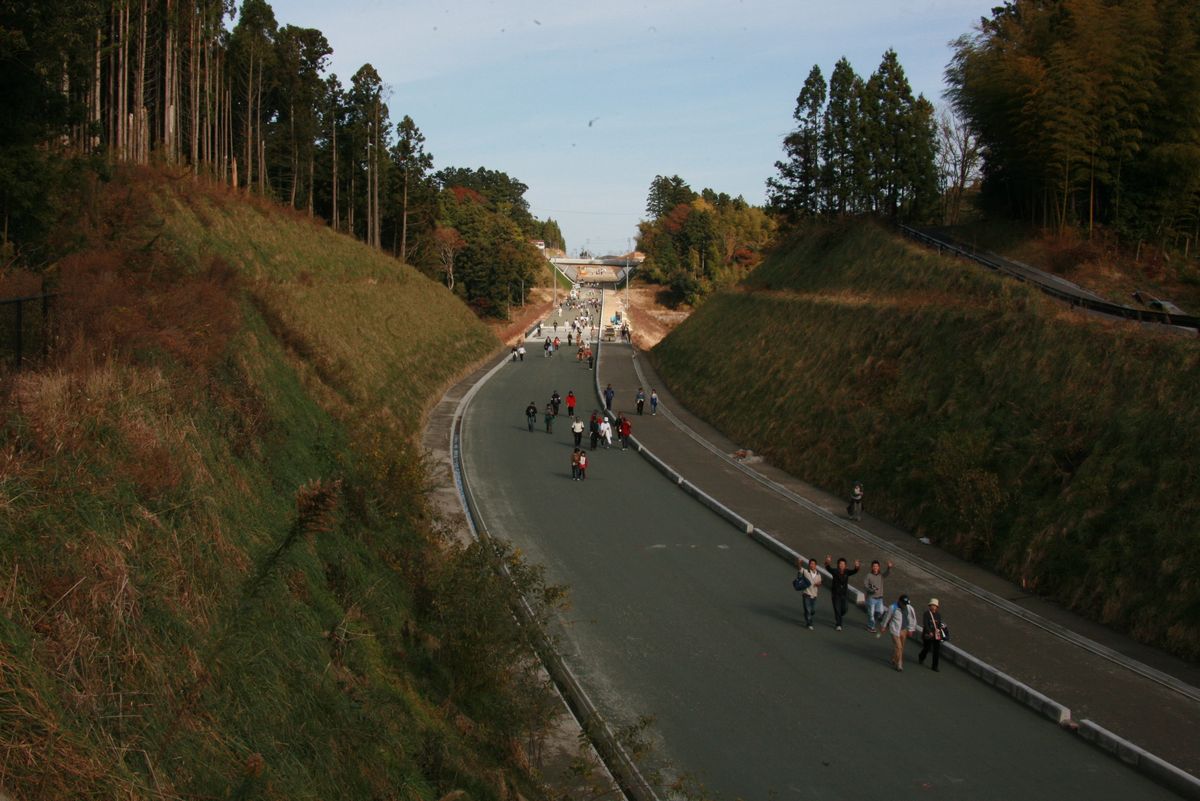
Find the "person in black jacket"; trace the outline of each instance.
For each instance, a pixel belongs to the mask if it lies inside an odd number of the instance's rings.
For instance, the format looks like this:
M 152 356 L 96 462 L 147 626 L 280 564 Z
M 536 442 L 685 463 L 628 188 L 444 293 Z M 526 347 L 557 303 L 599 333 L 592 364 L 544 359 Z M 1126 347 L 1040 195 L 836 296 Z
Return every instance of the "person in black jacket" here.
M 918 657 L 919 663 L 923 665 L 927 655 L 932 651 L 932 669 L 935 673 L 938 669 L 941 645 L 945 638 L 946 631 L 940 615 L 938 598 L 932 598 L 923 616 L 923 646 Z
M 853 569 L 847 569 L 847 559 L 838 557 L 836 569 L 832 567 L 832 557 L 827 555 L 824 565 L 831 575 L 830 590 L 835 620 L 835 627 L 837 631 L 842 631 L 842 621 L 848 607 L 848 585 L 849 577 L 857 573 L 861 565 L 860 560 L 855 560 Z
M 528 431 L 533 432 L 538 412 L 537 407 L 532 400 L 529 405 L 526 407 L 525 412 L 527 419 Z

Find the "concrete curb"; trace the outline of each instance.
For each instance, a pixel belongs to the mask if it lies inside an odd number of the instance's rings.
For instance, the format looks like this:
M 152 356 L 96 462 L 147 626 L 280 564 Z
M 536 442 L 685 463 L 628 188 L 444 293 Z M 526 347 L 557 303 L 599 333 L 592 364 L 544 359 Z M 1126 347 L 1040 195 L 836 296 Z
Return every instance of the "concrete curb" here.
M 1200 799 L 1200 779 L 1184 771 L 1111 732 L 1086 718 L 1078 723 L 1078 734 L 1086 740 L 1109 753 L 1160 784 L 1188 799 Z
M 946 642 L 941 650 L 944 658 L 987 684 L 1004 693 L 1038 713 L 1059 725 L 1069 729 L 1073 728 L 1070 709 L 1047 696 L 952 644 Z

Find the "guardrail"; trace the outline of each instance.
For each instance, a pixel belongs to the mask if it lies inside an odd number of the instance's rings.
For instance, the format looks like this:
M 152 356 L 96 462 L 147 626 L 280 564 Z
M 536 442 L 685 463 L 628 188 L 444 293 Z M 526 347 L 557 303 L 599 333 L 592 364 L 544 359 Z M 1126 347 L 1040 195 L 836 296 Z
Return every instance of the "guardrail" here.
M 1075 293 L 1047 281 L 1040 279 L 1034 271 L 1022 268 L 1019 264 L 989 252 L 979 250 L 968 244 L 901 224 L 899 228 L 904 235 L 923 244 L 976 262 L 992 270 L 1035 286 L 1044 293 L 1075 307 L 1112 317 L 1144 323 L 1150 323 L 1200 330 L 1200 317 L 1193 315 L 1173 314 L 1163 311 L 1137 308 Z

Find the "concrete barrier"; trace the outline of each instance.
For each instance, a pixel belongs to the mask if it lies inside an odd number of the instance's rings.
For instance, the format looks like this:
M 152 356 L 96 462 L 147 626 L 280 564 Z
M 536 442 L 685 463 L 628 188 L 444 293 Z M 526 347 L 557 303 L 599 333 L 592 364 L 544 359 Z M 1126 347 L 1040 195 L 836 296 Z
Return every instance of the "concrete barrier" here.
M 1111 754 L 1153 780 L 1186 798 L 1200 800 L 1200 779 L 1150 753 L 1088 719 L 1078 722 L 1078 734 L 1086 740 Z
M 942 657 L 962 668 L 985 683 L 1006 694 L 1045 717 L 1064 727 L 1071 727 L 1071 713 L 1070 709 L 994 667 L 986 663 L 951 643 L 945 643 L 942 648 Z
M 681 478 L 679 485 L 683 490 L 726 520 L 742 530 L 742 532 L 748 534 L 756 528 L 747 520 L 691 483 Z

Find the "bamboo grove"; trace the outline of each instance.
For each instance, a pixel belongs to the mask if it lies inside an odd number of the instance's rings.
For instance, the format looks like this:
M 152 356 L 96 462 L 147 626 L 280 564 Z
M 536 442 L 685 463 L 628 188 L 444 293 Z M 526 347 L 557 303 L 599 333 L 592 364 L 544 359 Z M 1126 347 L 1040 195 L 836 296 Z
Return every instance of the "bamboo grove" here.
M 444 197 L 451 187 L 440 181 L 422 133 L 410 117 L 391 121 L 384 78 L 368 63 L 357 70 L 346 84 L 326 69 L 334 48 L 319 30 L 280 24 L 267 0 L 244 0 L 236 10 L 231 0 L 0 0 L 0 92 L 7 106 L 0 120 L 0 198 L 4 248 L 11 253 L 36 244 L 52 222 L 55 187 L 69 193 L 72 165 L 101 170 L 113 165 L 165 165 L 273 198 L 411 263 L 441 273 L 437 229 L 452 225 L 454 199 Z M 508 222 L 499 227 L 516 251 L 535 238 L 563 247 L 557 224 L 533 219 L 523 198 L 497 206 L 486 191 L 472 196 Z M 491 310 L 502 306 L 510 284 L 533 285 L 531 253 L 522 253 L 510 276 L 489 280 L 490 265 L 474 265 L 487 286 L 467 282 L 456 289 Z M 482 169 L 467 177 L 485 175 L 524 190 L 519 181 Z M 457 177 L 465 171 L 448 170 L 441 177 Z
M 957 40 L 947 74 L 950 102 L 978 136 L 984 152 L 984 199 L 993 208 L 1048 229 L 1109 227 L 1127 240 L 1146 239 L 1159 245 L 1200 234 L 1200 5 L 1192 0 L 1014 0 L 997 7 L 972 33 Z

